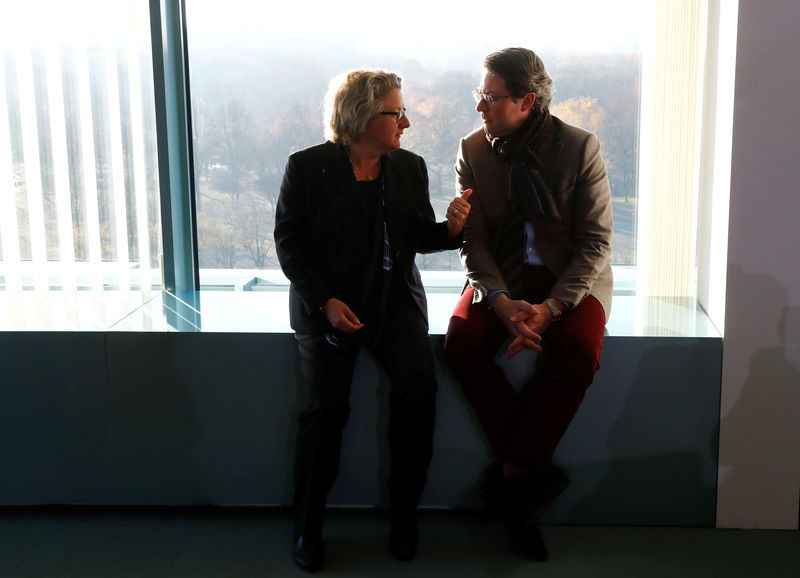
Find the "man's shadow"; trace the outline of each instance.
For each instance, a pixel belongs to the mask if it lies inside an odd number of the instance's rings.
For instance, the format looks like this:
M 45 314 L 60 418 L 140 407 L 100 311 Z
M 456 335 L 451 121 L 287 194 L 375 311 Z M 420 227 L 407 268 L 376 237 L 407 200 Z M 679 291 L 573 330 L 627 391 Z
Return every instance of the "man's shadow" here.
M 800 345 L 800 307 L 789 305 L 787 292 L 777 281 L 767 275 L 746 275 L 739 267 L 731 269 L 731 275 L 737 277 L 734 285 L 754 296 L 750 310 L 737 313 L 735 319 L 727 318 L 727 328 L 736 327 L 731 338 L 740 339 L 750 334 L 754 340 L 763 343 L 775 340 L 775 345 L 754 350 L 749 360 L 742 359 L 740 368 L 732 360 L 728 380 L 731 386 L 723 395 L 720 455 L 719 511 L 726 511 L 726 525 L 733 520 L 736 526 L 757 527 L 767 517 L 779 525 L 796 526 L 798 522 L 798 484 L 800 480 Z M 747 376 L 738 392 L 734 391 L 737 375 L 743 375 Z M 794 503 L 793 508 L 787 512 L 786 503 Z
M 609 384 L 596 383 L 584 412 L 572 433 L 585 439 L 594 434 L 603 440 L 605 460 L 580 462 L 572 467 L 573 483 L 565 500 L 554 508 L 553 516 L 560 515 L 573 523 L 605 523 L 679 525 L 714 525 L 715 514 L 721 347 L 719 341 L 694 338 L 647 338 L 640 340 L 632 339 L 624 346 L 606 353 L 606 367 L 624 367 L 623 356 L 639 360 L 635 371 L 614 375 Z M 608 429 L 603 424 L 604 418 L 614 420 Z M 603 381 L 610 379 L 607 374 L 602 376 Z

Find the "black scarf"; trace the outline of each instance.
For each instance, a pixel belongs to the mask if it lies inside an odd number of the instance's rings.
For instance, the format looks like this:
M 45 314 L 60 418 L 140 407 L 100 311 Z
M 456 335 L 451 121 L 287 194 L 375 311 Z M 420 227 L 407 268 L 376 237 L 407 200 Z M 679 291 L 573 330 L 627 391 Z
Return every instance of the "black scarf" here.
M 509 200 L 521 202 L 527 218 L 533 221 L 541 220 L 547 223 L 560 222 L 561 217 L 550 189 L 541 175 L 543 167 L 533 150 L 536 140 L 543 128 L 552 121 L 549 112 L 542 114 L 532 113 L 523 125 L 509 135 L 502 137 L 494 137 L 486 131 L 486 136 L 491 147 L 502 159 L 510 164 L 508 194 Z

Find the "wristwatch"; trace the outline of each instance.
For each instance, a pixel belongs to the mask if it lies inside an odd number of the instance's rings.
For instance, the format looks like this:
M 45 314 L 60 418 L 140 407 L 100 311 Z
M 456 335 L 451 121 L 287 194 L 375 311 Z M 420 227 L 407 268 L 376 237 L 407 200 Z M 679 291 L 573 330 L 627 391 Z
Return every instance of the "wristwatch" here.
M 544 300 L 544 304 L 548 307 L 552 315 L 552 321 L 556 322 L 560 320 L 562 316 L 562 312 L 561 311 L 552 299 L 548 298 Z

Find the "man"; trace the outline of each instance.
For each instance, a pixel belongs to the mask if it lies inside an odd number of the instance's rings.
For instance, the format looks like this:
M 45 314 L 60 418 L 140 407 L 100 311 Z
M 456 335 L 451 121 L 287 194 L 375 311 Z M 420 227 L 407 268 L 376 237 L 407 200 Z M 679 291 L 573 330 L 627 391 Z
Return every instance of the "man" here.
M 535 523 L 568 484 L 567 476 L 552 463 L 553 453 L 574 416 L 597 369 L 604 329 L 610 309 L 613 284 L 610 263 L 612 216 L 609 184 L 597 137 L 549 114 L 552 83 L 540 58 L 530 50 L 510 47 L 485 58 L 481 84 L 474 94 L 484 126 L 461 140 L 456 166 L 458 190 L 474 189 L 470 201 L 472 208 L 464 228 L 464 242 L 459 253 L 469 281 L 452 315 L 446 338 L 445 357 L 476 414 L 497 457 L 487 470 L 481 485 L 481 495 L 487 505 L 502 511 L 512 546 L 526 558 L 542 562 L 548 552 Z M 507 339 L 509 358 L 526 349 L 541 351 L 534 374 L 517 393 L 494 360 L 498 349 Z

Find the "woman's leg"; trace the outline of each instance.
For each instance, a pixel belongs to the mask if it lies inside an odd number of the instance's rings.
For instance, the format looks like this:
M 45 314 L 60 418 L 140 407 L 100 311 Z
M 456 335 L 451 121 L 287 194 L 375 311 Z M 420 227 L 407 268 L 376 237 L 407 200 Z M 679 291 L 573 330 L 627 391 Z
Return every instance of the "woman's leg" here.
M 331 344 L 321 335 L 297 334 L 296 338 L 300 355 L 300 367 L 308 393 L 308 399 L 305 409 L 299 414 L 295 457 L 294 478 L 295 538 L 302 536 L 313 540 L 321 538 L 326 497 L 338 474 L 342 432 L 350 413 L 349 398 L 355 361 L 358 351 L 357 347 L 350 345 L 342 347 Z

